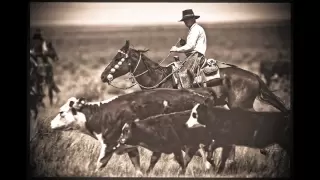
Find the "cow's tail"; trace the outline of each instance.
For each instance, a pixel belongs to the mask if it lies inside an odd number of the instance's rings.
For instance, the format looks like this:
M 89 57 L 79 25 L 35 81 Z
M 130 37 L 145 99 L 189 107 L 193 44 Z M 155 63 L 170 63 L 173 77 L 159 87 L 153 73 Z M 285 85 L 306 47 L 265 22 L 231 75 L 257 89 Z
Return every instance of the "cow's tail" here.
M 286 108 L 283 101 L 268 89 L 267 85 L 257 76 L 257 80 L 258 78 L 260 88 L 258 98 L 260 101 L 271 105 L 273 106 L 282 112 L 286 114 L 289 114 L 290 111 Z

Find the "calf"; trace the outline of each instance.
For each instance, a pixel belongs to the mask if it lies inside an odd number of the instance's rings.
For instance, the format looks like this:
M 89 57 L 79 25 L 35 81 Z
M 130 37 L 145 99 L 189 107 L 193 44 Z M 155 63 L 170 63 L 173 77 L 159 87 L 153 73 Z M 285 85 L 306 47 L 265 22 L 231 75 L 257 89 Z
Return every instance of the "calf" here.
M 263 74 L 266 80 L 267 87 L 268 86 L 270 86 L 272 76 L 276 74 L 280 77 L 289 77 L 290 73 L 290 62 L 288 61 L 278 61 L 274 62 L 270 61 L 262 61 L 260 64 L 260 73 Z
M 212 93 L 210 88 L 182 89 L 178 90 L 174 89 L 157 88 L 159 89 L 138 91 L 116 97 L 112 99 L 100 102 L 91 103 L 82 98 L 78 99 L 74 97 L 69 99 L 66 104 L 60 108 L 60 113 L 51 121 L 51 129 L 77 129 L 87 134 L 100 141 L 101 145 L 100 155 L 97 164 L 97 170 L 105 167 L 115 151 L 112 148 L 117 145 L 117 141 L 121 133 L 121 129 L 126 122 L 129 122 L 137 118 L 142 119 L 159 114 L 168 113 L 187 110 L 191 110 L 195 104 L 203 102 L 205 99 L 213 97 Z M 116 153 L 122 153 L 127 152 L 136 170 L 137 174 L 141 175 L 139 159 L 139 153 L 137 147 L 131 147 L 129 149 L 124 147 L 122 152 L 120 147 Z
M 291 120 L 281 112 L 252 112 L 239 109 L 235 110 L 227 110 L 215 107 L 210 107 L 211 101 L 207 100 L 202 104 L 196 104 L 191 112 L 188 120 L 185 125 L 189 128 L 205 126 L 211 135 L 211 138 L 215 140 L 213 144 L 210 145 L 209 151 L 212 151 L 221 145 L 225 146 L 227 144 L 234 144 L 240 146 L 246 146 L 252 148 L 257 148 L 262 149 L 274 144 L 278 144 L 280 146 L 291 156 L 290 140 L 291 132 L 292 134 Z M 224 168 L 225 164 L 220 165 L 218 172 L 221 172 Z M 207 155 L 211 157 L 211 154 Z M 222 162 L 226 162 L 223 159 Z
M 149 167 L 147 173 L 151 171 L 160 158 L 162 153 L 168 154 L 173 153 L 176 161 L 178 162 L 182 169 L 181 173 L 184 174 L 186 170 L 187 166 L 198 149 L 199 144 L 208 144 L 212 142 L 205 128 L 199 128 L 189 129 L 185 128 L 184 124 L 187 120 L 190 114 L 191 110 L 186 110 L 188 111 L 175 112 L 167 114 L 162 114 L 154 116 L 149 117 L 143 120 L 136 119 L 136 120 L 131 122 L 125 123 L 122 129 L 122 132 L 118 141 L 118 144 L 115 149 L 121 145 L 129 145 L 136 146 L 138 145 L 148 149 L 156 154 L 155 158 L 151 158 Z M 185 147 L 183 146 L 187 146 L 186 151 L 185 160 L 183 159 L 181 150 Z

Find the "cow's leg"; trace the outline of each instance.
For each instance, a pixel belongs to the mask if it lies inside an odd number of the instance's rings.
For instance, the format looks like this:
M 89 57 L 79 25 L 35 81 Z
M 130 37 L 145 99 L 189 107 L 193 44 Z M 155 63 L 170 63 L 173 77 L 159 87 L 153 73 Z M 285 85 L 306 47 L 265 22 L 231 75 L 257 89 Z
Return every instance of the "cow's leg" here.
M 230 145 L 226 146 L 222 146 L 221 160 L 221 164 L 219 166 L 217 173 L 219 173 L 223 172 L 224 168 L 225 168 L 226 162 L 232 151 L 233 148 L 234 150 L 235 146 L 233 145 Z
M 128 152 L 128 155 L 131 161 L 135 168 L 136 174 L 136 176 L 143 176 L 143 173 L 141 172 L 140 165 L 140 159 L 139 152 L 137 148 L 134 148 L 132 151 Z
M 218 146 L 213 139 L 212 141 L 209 145 L 208 147 L 207 158 L 207 162 L 209 162 L 213 168 L 214 166 L 215 168 L 215 165 L 213 157 L 213 153 L 218 147 Z M 206 166 L 206 170 L 209 170 L 210 166 Z
M 184 164 L 187 169 L 187 167 L 188 165 L 197 151 L 198 151 L 198 148 L 190 147 L 192 148 L 187 148 L 186 152 L 184 153 L 186 153 L 184 159 Z
M 153 152 L 152 157 L 151 155 L 150 163 L 149 167 L 146 172 L 148 174 L 152 171 L 155 165 L 158 161 L 160 158 L 162 153 L 158 152 Z
M 235 150 L 235 146 L 233 145 L 225 145 L 215 142 L 217 141 L 212 141 L 208 148 L 208 153 L 207 160 L 212 166 L 214 169 L 215 165 L 213 155 L 213 153 L 217 148 L 222 147 L 221 164 L 219 165 L 219 169 L 223 168 L 222 169 L 223 171 L 225 164 L 225 163 L 228 158 L 228 157 L 233 155 L 233 160 L 234 158 Z M 209 168 L 205 169 L 208 170 L 209 170 Z M 223 166 L 220 165 L 222 164 Z
M 179 148 L 179 151 L 174 152 L 174 157 L 177 162 L 178 162 L 182 169 L 179 174 L 185 174 L 186 170 L 186 165 L 185 167 L 183 155 L 181 150 Z
M 53 104 L 53 91 L 52 84 L 49 84 L 48 89 L 48 93 L 50 104 L 51 107 Z
M 101 143 L 101 147 L 100 152 L 96 166 L 96 171 L 100 171 L 101 170 L 105 167 L 112 156 L 114 151 L 108 152 L 106 151 L 107 147 L 107 145 L 103 143 L 102 145 Z
M 208 152 L 203 148 L 205 147 L 200 146 L 200 149 L 196 152 L 200 152 L 201 156 L 203 160 L 203 162 L 205 165 L 205 169 L 210 169 L 211 165 L 212 164 L 208 161 L 207 160 L 207 155 L 205 153 L 206 151 L 208 155 Z

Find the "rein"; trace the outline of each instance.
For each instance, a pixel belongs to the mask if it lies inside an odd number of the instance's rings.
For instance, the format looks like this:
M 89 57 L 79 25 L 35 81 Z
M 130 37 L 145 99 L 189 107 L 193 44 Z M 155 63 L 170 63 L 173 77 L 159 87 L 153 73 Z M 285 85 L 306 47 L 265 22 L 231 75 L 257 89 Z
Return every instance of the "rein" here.
M 139 58 L 138 62 L 133 72 L 130 72 L 130 77 L 127 79 L 131 79 L 133 85 L 124 88 L 113 85 L 112 84 L 110 81 L 109 85 L 111 85 L 113 87 L 124 90 L 131 88 L 136 85 L 138 84 L 141 87 L 145 89 L 153 89 L 160 85 L 162 83 L 173 74 L 177 71 L 181 69 L 183 64 L 188 60 L 190 56 L 183 61 L 182 60 L 181 66 L 177 69 L 173 71 L 168 75 L 160 81 L 160 82 L 153 86 L 149 87 L 144 86 L 137 82 L 136 79 L 138 77 L 148 72 L 150 70 L 147 70 L 137 75 L 132 74 L 135 72 L 139 65 L 141 60 L 141 55 L 142 51 L 141 53 L 140 51 Z M 123 58 L 122 57 L 121 62 L 124 62 L 124 60 L 129 58 L 129 57 L 128 53 L 124 53 L 123 51 L 119 50 L 117 51 L 125 56 L 125 58 Z M 160 65 L 170 56 L 171 52 L 167 53 L 169 54 L 158 64 Z M 175 44 L 176 46 L 179 41 L 180 43 L 180 37 Z M 120 67 L 116 67 L 117 65 L 114 67 L 117 69 Z M 111 73 L 115 71 L 111 69 Z M 195 52 L 191 54 L 193 55 Z M 121 64 L 118 63 L 120 66 L 122 63 Z

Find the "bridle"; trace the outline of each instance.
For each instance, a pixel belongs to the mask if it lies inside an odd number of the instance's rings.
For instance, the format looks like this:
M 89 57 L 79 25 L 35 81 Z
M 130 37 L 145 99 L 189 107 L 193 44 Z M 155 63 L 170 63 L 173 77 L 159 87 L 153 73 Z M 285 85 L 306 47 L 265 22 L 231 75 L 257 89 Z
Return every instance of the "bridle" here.
M 130 68 L 129 76 L 131 76 L 127 79 L 130 79 L 133 84 L 133 85 L 124 88 L 115 86 L 111 84 L 111 83 L 113 79 L 112 73 L 113 73 L 122 65 L 124 61 L 128 59 L 129 57 L 130 47 L 126 53 L 121 50 L 118 50 L 118 53 L 120 53 L 125 56 L 111 69 L 109 74 L 107 75 L 107 79 L 109 80 L 108 84 L 116 88 L 125 90 L 131 88 L 136 85 L 138 84 L 141 88 L 149 89 L 153 89 L 157 87 L 173 74 L 181 68 L 184 63 L 188 60 L 190 56 L 187 58 L 182 62 L 180 67 L 173 71 L 159 82 L 155 85 L 151 87 L 147 87 L 142 85 L 136 81 L 136 78 L 144 74 L 150 70 L 147 70 L 137 75 L 134 75 L 135 72 L 139 65 L 141 60 L 142 52 L 139 52 L 139 59 L 137 64 L 133 71 L 131 73 L 131 69 Z M 169 56 L 171 53 L 170 51 L 167 56 L 159 63 L 159 65 L 165 61 Z M 180 42 L 180 38 L 179 38 L 175 45 L 177 45 L 178 42 Z M 131 62 L 128 62 L 128 65 L 131 66 Z M 112 61 L 107 65 L 108 67 L 109 65 Z
M 144 72 L 139 74 L 135 76 L 134 74 L 138 67 L 142 58 L 141 59 L 142 53 L 143 52 L 139 52 L 139 58 L 138 62 L 135 67 L 133 71 L 131 71 L 131 67 L 129 73 L 130 77 L 127 79 L 130 79 L 132 81 L 133 85 L 130 86 L 125 88 L 120 87 L 116 87 L 116 86 L 111 84 L 113 77 L 112 73 L 113 73 L 118 69 L 119 69 L 121 65 L 122 65 L 124 61 L 128 60 L 129 56 L 130 48 L 126 53 L 121 50 L 118 50 L 118 53 L 122 54 L 125 56 L 112 68 L 111 68 L 110 72 L 107 76 L 108 81 L 109 80 L 108 84 L 116 88 L 121 89 L 128 89 L 140 83 L 137 83 L 137 81 L 135 81 L 135 78 L 140 76 L 148 71 L 149 70 L 144 71 Z M 131 62 L 128 62 L 128 66 L 131 66 Z M 109 65 L 111 62 L 108 64 Z

